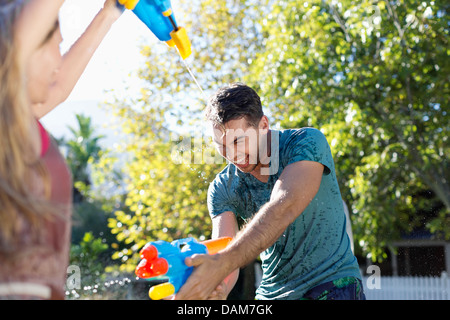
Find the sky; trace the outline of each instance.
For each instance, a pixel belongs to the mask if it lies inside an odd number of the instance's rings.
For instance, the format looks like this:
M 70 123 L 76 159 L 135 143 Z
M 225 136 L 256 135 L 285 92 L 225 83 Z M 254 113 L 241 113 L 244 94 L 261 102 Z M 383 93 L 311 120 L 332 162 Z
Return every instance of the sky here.
M 63 136 L 69 137 L 68 125 L 77 128 L 75 113 L 81 113 L 92 118 L 93 123 L 98 129 L 99 134 L 104 134 L 108 137 L 99 143 L 103 146 L 111 146 L 117 138 L 107 126 L 114 118 L 102 107 L 98 105 L 108 99 L 107 90 L 120 90 L 126 85 L 133 87 L 133 83 L 138 77 L 130 75 L 138 69 L 143 62 L 143 58 L 140 52 L 140 46 L 147 42 L 164 44 L 159 42 L 149 30 L 132 12 L 127 10 L 114 24 L 95 53 L 68 99 L 41 119 L 43 126 L 56 138 Z M 66 0 L 60 11 L 60 22 L 63 39 L 61 46 L 62 53 L 66 52 L 85 30 L 97 13 L 103 6 L 104 0 Z

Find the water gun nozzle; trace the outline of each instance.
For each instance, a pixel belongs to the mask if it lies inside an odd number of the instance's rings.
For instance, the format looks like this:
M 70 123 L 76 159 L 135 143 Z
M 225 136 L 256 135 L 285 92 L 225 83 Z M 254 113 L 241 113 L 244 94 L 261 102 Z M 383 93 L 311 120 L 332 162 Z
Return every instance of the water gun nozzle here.
M 149 261 L 150 261 L 156 258 L 158 254 L 156 247 L 148 243 L 141 249 L 140 254 L 141 259 L 145 259 Z
M 173 42 L 177 48 L 183 60 L 184 60 L 190 56 L 192 52 L 191 49 L 191 43 L 188 36 L 185 28 L 181 27 L 178 28 L 178 29 L 171 32 L 170 34 Z

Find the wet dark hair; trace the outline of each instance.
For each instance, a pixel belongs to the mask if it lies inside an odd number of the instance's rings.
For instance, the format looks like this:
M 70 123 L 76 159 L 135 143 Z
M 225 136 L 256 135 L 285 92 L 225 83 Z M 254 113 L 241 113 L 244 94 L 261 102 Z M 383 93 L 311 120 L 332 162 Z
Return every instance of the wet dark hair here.
M 229 121 L 239 119 L 245 117 L 249 126 L 257 127 L 261 119 L 264 115 L 262 108 L 260 97 L 258 95 L 253 89 L 242 83 L 232 83 L 232 84 L 222 87 L 210 98 L 205 111 L 206 119 L 216 125 L 223 126 Z

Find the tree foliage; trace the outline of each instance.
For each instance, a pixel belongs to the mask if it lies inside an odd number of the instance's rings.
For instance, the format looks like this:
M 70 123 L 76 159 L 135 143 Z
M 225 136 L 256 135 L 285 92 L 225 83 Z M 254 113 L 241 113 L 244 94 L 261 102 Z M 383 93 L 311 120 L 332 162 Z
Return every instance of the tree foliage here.
M 73 175 L 74 182 L 81 182 L 89 186 L 91 183 L 88 170 L 88 164 L 98 160 L 101 148 L 98 143 L 100 139 L 104 138 L 104 136 L 95 134 L 95 128 L 92 124 L 92 118 L 80 114 L 76 114 L 78 128 L 68 127 L 72 135 L 71 139 L 67 141 L 61 141 L 62 144 L 66 146 L 68 151 L 67 154 L 66 159 Z
M 330 1 L 313 0 L 301 3 L 293 1 L 275 1 L 270 4 L 270 14 L 262 19 L 264 48 L 257 56 L 247 77 L 248 81 L 259 89 L 276 120 L 283 127 L 317 126 L 324 131 L 331 145 L 343 193 L 352 210 L 355 235 L 366 253 L 370 252 L 373 259 L 382 257 L 383 248 L 403 232 L 409 232 L 418 226 L 415 222 L 417 194 L 420 190 L 431 190 L 435 198 L 428 201 L 428 206 L 437 199 L 446 206 L 428 220 L 428 228 L 443 231 L 450 237 L 450 170 L 447 157 L 449 153 L 449 113 L 448 4 L 444 1 L 425 2 L 407 1 Z

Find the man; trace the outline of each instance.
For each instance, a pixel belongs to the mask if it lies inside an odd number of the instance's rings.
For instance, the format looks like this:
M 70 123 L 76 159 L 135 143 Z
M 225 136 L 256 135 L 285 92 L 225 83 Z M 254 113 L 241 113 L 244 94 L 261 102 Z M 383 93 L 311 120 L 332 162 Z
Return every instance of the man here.
M 237 278 L 239 268 L 251 262 L 261 253 L 263 273 L 262 282 L 256 293 L 256 299 L 364 299 L 358 263 L 351 250 L 350 242 L 346 232 L 345 215 L 330 148 L 323 134 L 318 129 L 308 128 L 280 131 L 270 130 L 268 118 L 263 114 L 260 98 L 254 90 L 243 84 L 236 83 L 220 89 L 209 101 L 206 112 L 207 119 L 213 123 L 214 141 L 221 155 L 229 161 L 228 166 L 218 174 L 210 186 L 208 194 L 208 205 L 213 224 L 213 237 L 231 236 L 235 239 L 226 249 L 214 256 L 197 255 L 185 260 L 187 264 L 196 267 L 192 275 L 178 293 L 175 299 L 225 299 L 231 290 Z M 247 222 L 243 230 L 238 232 L 237 215 Z

